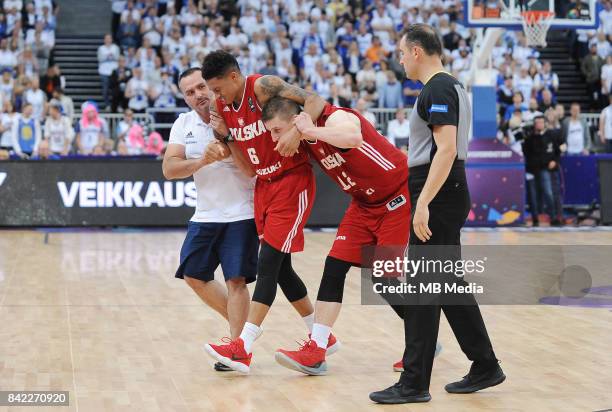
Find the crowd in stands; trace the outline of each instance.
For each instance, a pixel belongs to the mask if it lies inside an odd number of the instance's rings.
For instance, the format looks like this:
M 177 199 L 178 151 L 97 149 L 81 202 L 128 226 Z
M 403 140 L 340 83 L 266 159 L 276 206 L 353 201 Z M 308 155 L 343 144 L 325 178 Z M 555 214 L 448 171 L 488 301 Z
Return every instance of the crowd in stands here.
M 126 111 L 124 120 L 118 124 L 116 134 L 120 139 L 111 140 L 107 122 L 98 115 L 96 103 L 88 102 L 80 108 L 84 116 L 76 122 L 73 100 L 64 94 L 66 83 L 58 65 L 53 63 L 53 52 L 59 7 L 58 2 L 50 0 L 2 0 L 0 6 L 0 159 L 12 156 L 18 158 L 53 158 L 70 155 L 138 155 L 142 154 L 159 155 L 163 148 L 163 140 L 158 133 L 151 133 L 145 138 L 146 132 L 141 125 L 133 123 L 130 112 Z

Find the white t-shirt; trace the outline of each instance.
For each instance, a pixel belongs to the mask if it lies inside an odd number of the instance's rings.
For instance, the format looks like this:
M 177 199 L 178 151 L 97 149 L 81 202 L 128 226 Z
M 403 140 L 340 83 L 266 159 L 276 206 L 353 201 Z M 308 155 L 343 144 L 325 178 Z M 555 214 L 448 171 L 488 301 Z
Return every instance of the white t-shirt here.
M 582 124 L 580 121 L 574 121 L 570 120 L 568 128 L 567 145 L 567 150 L 568 154 L 581 154 L 584 149 L 584 139 L 583 141 L 584 132 Z
M 612 140 L 612 105 L 608 105 L 602 112 L 602 113 L 605 117 L 604 130 L 604 138 L 608 140 Z
M 213 222 L 224 223 L 254 218 L 253 203 L 253 195 L 255 179 L 245 176 L 234 163 L 231 157 L 220 161 L 212 163 L 201 168 L 193 175 L 197 193 L 197 204 L 195 213 L 190 220 L 196 222 Z M 212 127 L 204 122 L 194 110 L 180 115 L 174 123 L 170 133 L 169 144 L 185 145 L 185 155 L 187 159 L 196 159 L 202 157 L 207 145 L 215 140 Z
M 387 133 L 387 137 L 392 144 L 396 146 L 396 139 L 402 139 L 409 138 L 410 130 L 409 121 L 406 119 L 401 123 L 396 119 L 389 121 Z
M 12 147 L 12 130 L 14 121 L 17 119 L 17 114 L 13 113 L 0 113 L 0 123 L 3 127 L 5 131 L 0 136 L 0 147 Z
M 74 134 L 74 130 L 71 125 L 69 119 L 65 116 L 61 116 L 59 120 L 55 120 L 51 117 L 48 117 L 44 125 L 44 138 L 49 140 L 49 147 L 51 152 L 59 153 L 64 151 L 66 140 L 72 141 Z
M 33 111 L 33 116 L 40 121 L 44 120 L 44 105 L 46 101 L 46 96 L 44 92 L 40 89 L 33 90 L 31 89 L 27 89 L 24 94 L 25 100 L 32 105 Z
M 128 105 L 131 109 L 136 110 L 142 110 L 148 107 L 148 98 L 147 93 L 149 86 L 147 81 L 143 79 L 139 79 L 135 78 L 129 79 L 128 86 L 135 95 L 129 100 Z
M 99 74 L 105 76 L 110 76 L 114 70 L 118 67 L 118 63 L 120 52 L 119 46 L 112 44 L 110 46 L 102 45 L 98 47 L 97 56 L 99 65 L 98 70 Z

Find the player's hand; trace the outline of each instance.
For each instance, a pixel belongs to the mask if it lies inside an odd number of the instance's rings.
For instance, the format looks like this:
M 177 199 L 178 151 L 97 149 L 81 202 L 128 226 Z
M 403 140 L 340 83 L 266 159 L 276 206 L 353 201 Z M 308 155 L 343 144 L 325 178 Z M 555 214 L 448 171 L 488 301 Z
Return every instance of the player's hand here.
M 427 242 L 431 237 L 432 233 L 428 226 L 429 217 L 429 213 L 428 206 L 421 203 L 417 202 L 412 223 L 414 232 L 419 239 L 423 242 Z
M 276 152 L 277 150 L 281 156 L 290 157 L 297 153 L 301 140 L 301 134 L 297 128 L 294 127 L 286 133 L 280 137 L 275 148 Z
M 208 164 L 221 160 L 228 157 L 231 153 L 228 147 L 224 144 L 220 142 L 213 142 L 208 144 L 205 150 L 203 158 L 204 162 Z
M 222 117 L 215 112 L 211 111 L 210 116 L 210 123 L 211 127 L 215 130 L 216 134 L 216 136 L 220 136 L 224 137 L 228 135 L 229 131 Z
M 299 131 L 301 133 L 305 133 L 306 130 L 314 126 L 313 120 L 309 114 L 305 112 L 301 112 L 300 114 L 294 117 L 293 122 L 293 123 Z

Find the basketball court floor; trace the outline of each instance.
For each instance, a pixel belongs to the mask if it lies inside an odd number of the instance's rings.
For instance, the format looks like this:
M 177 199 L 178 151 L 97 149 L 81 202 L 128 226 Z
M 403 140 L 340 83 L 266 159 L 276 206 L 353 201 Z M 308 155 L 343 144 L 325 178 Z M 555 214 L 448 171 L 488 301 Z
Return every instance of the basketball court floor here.
M 482 306 L 482 311 L 497 354 L 508 378 L 503 385 L 471 395 L 449 395 L 442 386 L 465 375 L 470 365 L 459 348 L 446 321 L 442 320 L 439 338 L 444 350 L 435 361 L 431 387 L 432 401 L 426 404 L 389 406 L 374 405 L 368 398 L 369 392 L 389 386 L 400 377 L 391 367 L 403 352 L 403 326 L 392 310 L 384 306 L 361 306 L 359 272 L 354 268 L 348 276 L 343 309 L 334 332 L 342 341 L 343 349 L 328 359 L 329 375 L 312 378 L 283 368 L 274 362 L 273 353 L 279 347 L 290 348 L 307 335 L 302 321 L 280 293 L 264 325 L 264 334 L 255 344 L 251 376 L 213 372 L 211 359 L 203 352 L 203 344 L 223 336 L 228 328 L 218 315 L 204 305 L 186 285 L 173 277 L 184 232 L 180 231 L 0 231 L 0 390 L 61 390 L 70 391 L 70 407 L 36 408 L 0 407 L 2 411 L 36 410 L 107 411 L 396 411 L 598 411 L 612 409 L 612 303 L 598 308 L 547 306 Z M 489 231 L 467 231 L 463 236 L 464 244 L 567 244 L 612 245 L 612 230 L 552 231 L 493 230 Z M 315 298 L 325 256 L 333 240 L 333 233 L 316 232 L 307 234 L 306 251 L 294 257 L 294 265 L 307 284 L 311 297 Z

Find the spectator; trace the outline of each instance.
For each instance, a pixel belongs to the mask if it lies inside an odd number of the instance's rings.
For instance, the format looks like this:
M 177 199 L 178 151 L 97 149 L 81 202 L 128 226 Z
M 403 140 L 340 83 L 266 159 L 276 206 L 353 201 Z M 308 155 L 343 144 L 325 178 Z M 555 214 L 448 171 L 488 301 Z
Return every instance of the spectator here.
M 25 103 L 22 109 L 22 113 L 17 115 L 12 127 L 12 144 L 14 152 L 21 158 L 27 158 L 37 155 L 38 147 L 42 138 L 40 124 L 38 120 L 34 115 L 33 108 L 30 103 Z
M 78 125 L 76 141 L 78 154 L 85 155 L 91 155 L 97 145 L 103 147 L 105 139 L 105 124 L 98 114 L 96 107 L 92 104 L 86 103 L 83 108 L 83 115 Z
M 529 103 L 528 110 L 524 112 L 523 113 L 523 120 L 527 122 L 531 122 L 532 121 L 537 117 L 541 117 L 543 116 L 543 112 L 539 111 L 539 109 L 537 101 L 535 98 L 531 98 Z
M 461 39 L 460 35 L 457 31 L 457 22 L 450 22 L 449 32 L 443 36 L 443 42 L 444 48 L 452 52 L 459 47 L 459 43 Z
M 3 101 L 0 101 L 0 106 L 5 101 L 12 101 L 13 97 L 14 84 L 14 80 L 12 77 L 12 71 L 6 68 L 2 70 L 2 77 L 0 80 L 0 93 L 3 97 Z
M 164 141 L 161 135 L 157 132 L 153 132 L 148 135 L 145 150 L 145 154 L 160 156 L 164 148 Z
M 145 145 L 143 132 L 143 128 L 139 124 L 135 123 L 130 128 L 125 139 L 125 144 L 127 149 L 128 155 L 141 155 L 144 151 Z
M 350 101 L 341 95 L 340 96 L 340 91 L 338 87 L 334 82 L 330 86 L 330 96 L 327 100 L 329 103 L 335 106 L 342 107 L 350 107 Z
M 46 120 L 44 126 L 44 138 L 48 143 L 48 149 L 51 154 L 66 156 L 69 152 L 70 146 L 74 138 L 74 130 L 68 118 L 62 115 L 62 104 L 57 100 L 51 100 L 49 107 L 49 115 Z
M 546 112 L 548 109 L 556 107 L 555 106 L 555 101 L 554 101 L 552 92 L 547 88 L 546 88 L 542 90 L 541 98 L 541 102 L 539 106 L 539 110 L 542 112 Z
M 552 71 L 552 67 L 550 61 L 545 61 L 537 77 L 535 82 L 539 92 L 538 98 L 541 100 L 543 91 L 547 90 L 551 92 L 553 100 L 556 95 L 559 87 L 559 79 L 557 74 Z
M 601 73 L 604 62 L 602 58 L 597 53 L 597 47 L 594 43 L 590 48 L 590 53 L 581 61 L 581 70 L 586 80 L 588 92 L 591 99 L 591 107 L 595 109 L 599 106 L 599 97 L 601 89 Z
M 0 41 L 0 70 L 4 71 L 7 70 L 11 71 L 18 65 L 17 55 L 12 49 L 8 38 L 2 38 Z
M 523 102 L 524 100 L 523 95 L 520 91 L 514 93 L 513 98 L 513 104 L 507 108 L 506 113 L 505 111 L 504 121 L 509 121 L 512 116 L 515 112 L 524 112 L 528 110 L 528 108 Z
M 0 113 L 0 149 L 11 150 L 13 146 L 13 139 L 12 134 L 13 130 L 13 125 L 18 115 L 14 112 L 12 103 L 9 99 L 2 104 L 2 110 Z
M 38 77 L 38 73 L 39 69 L 38 60 L 34 57 L 32 49 L 30 47 L 26 47 L 21 54 L 19 58 L 18 71 L 19 75 L 24 75 L 30 78 L 34 77 Z
M 99 63 L 98 70 L 102 84 L 102 88 L 103 100 L 105 108 L 110 108 L 110 78 L 113 72 L 118 66 L 118 62 L 120 55 L 119 47 L 112 42 L 112 34 L 106 34 L 104 38 L 104 44 L 99 47 L 97 53 L 98 65 Z
M 390 121 L 388 125 L 387 132 L 386 136 L 392 144 L 399 148 L 407 149 L 409 145 L 409 138 L 410 132 L 409 123 L 406 117 L 405 109 L 401 108 L 397 108 L 395 115 L 396 115 L 395 119 Z
M 396 76 L 394 72 L 390 70 L 386 72 L 387 76 L 387 81 L 379 91 L 379 95 L 378 106 L 381 108 L 403 108 L 403 103 L 402 86 L 397 80 Z
M 523 145 L 523 153 L 525 157 L 526 170 L 527 174 L 535 177 L 530 179 L 528 175 L 527 185 L 529 193 L 530 207 L 534 226 L 538 226 L 539 221 L 538 216 L 539 211 L 538 199 L 543 199 L 546 210 L 550 217 L 551 224 L 560 224 L 556 208 L 556 204 L 553 194 L 552 174 L 558 170 L 560 151 L 560 146 L 551 133 L 547 133 L 545 120 L 543 116 L 536 118 L 534 122 L 534 130 L 526 136 Z
M 137 113 L 144 113 L 149 104 L 147 94 L 149 86 L 147 82 L 142 75 L 142 69 L 138 66 L 134 68 L 133 77 L 128 82 L 126 87 L 125 96 L 128 100 L 128 107 Z
M 599 135 L 601 142 L 605 145 L 607 153 L 612 153 L 612 94 L 608 95 L 609 102 L 608 106 L 603 110 L 600 116 L 599 125 Z
M 607 103 L 609 95 L 612 94 L 612 53 L 606 58 L 606 64 L 602 68 L 601 77 L 602 89 L 601 87 L 602 97 L 602 101 L 604 102 L 604 106 Z
M 279 76 L 278 71 L 276 67 L 275 66 L 275 60 L 273 56 L 272 55 L 268 55 L 266 59 L 266 64 L 259 72 L 260 74 L 265 75 L 272 75 Z
M 603 30 L 598 30 L 596 37 L 593 37 L 590 42 L 590 46 L 595 45 L 597 49 L 597 53 L 604 61 L 612 52 L 612 47 L 610 43 L 606 37 L 606 35 Z
M 367 109 L 368 104 L 366 100 L 360 98 L 357 102 L 355 109 L 358 112 L 375 127 L 376 127 L 376 118 L 374 114 Z
M 498 88 L 497 93 L 497 102 L 499 105 L 499 115 L 504 119 L 507 108 L 513 104 L 514 93 L 513 86 L 513 81 L 512 77 L 508 76 L 504 78 L 503 84 Z
M 44 92 L 40 89 L 39 84 L 39 80 L 38 76 L 34 76 L 29 80 L 27 89 L 24 93 L 24 100 L 32 105 L 33 113 L 34 117 L 40 122 L 44 120 L 46 116 L 47 108 L 47 98 Z
M 69 120 L 72 126 L 74 119 L 74 105 L 73 101 L 70 97 L 65 95 L 63 89 L 56 89 L 53 93 L 53 98 L 57 100 L 61 103 L 62 107 L 62 112 Z
M 389 52 L 384 49 L 380 40 L 379 36 L 374 36 L 372 39 L 372 45 L 366 50 L 365 57 L 371 62 L 375 65 L 379 65 L 382 60 L 386 59 L 389 54 Z
M 345 69 L 353 78 L 355 80 L 357 74 L 360 70 L 362 58 L 358 48 L 358 44 L 356 42 L 352 42 L 349 46 L 345 57 L 343 61 Z
M 130 47 L 136 47 L 139 42 L 139 29 L 138 22 L 134 18 L 133 13 L 128 13 L 126 19 L 120 23 L 118 32 L 117 37 L 120 45 L 122 49 L 126 49 Z M 128 11 L 127 8 L 124 13 Z
M 325 49 L 324 45 L 323 40 L 319 34 L 316 24 L 311 24 L 309 32 L 303 36 L 302 43 L 300 49 L 300 54 L 302 55 L 311 47 L 309 46 L 314 44 L 317 50 L 317 54 L 322 54 Z
M 116 113 L 118 109 L 126 110 L 128 101 L 125 95 L 128 83 L 132 76 L 132 70 L 126 66 L 126 59 L 124 56 L 120 56 L 118 62 L 118 67 L 112 72 L 109 83 L 112 96 L 112 100 L 111 111 Z
M 179 92 L 175 84 L 168 71 L 165 70 L 161 72 L 161 82 L 152 85 L 149 92 L 150 97 L 153 102 L 154 107 L 159 108 L 171 108 L 176 107 L 176 97 L 178 96 Z
M 364 88 L 366 82 L 370 81 L 375 83 L 376 79 L 376 71 L 374 70 L 372 62 L 369 60 L 363 60 L 363 68 L 357 73 L 356 77 L 356 81 L 360 86 L 360 88 Z
M 136 123 L 134 119 L 134 115 L 131 109 L 126 109 L 123 114 L 123 118 L 117 125 L 115 133 L 118 141 L 125 141 L 128 132 L 131 127 Z
M 591 136 L 590 129 L 585 119 L 580 119 L 580 105 L 577 103 L 572 103 L 570 109 L 570 117 L 565 119 L 562 123 L 562 137 L 567 146 L 567 153 L 571 155 L 578 155 L 580 154 L 587 155 L 591 149 Z
M 415 103 L 417 98 L 420 93 L 420 90 L 424 87 L 420 81 L 414 81 L 410 79 L 406 79 L 403 84 L 404 106 L 409 107 L 413 106 Z
M 57 73 L 57 66 L 51 66 L 47 69 L 47 73 L 41 79 L 41 89 L 45 92 L 47 99 L 53 99 L 53 93 L 56 89 L 61 88 L 61 81 L 60 77 Z
M 514 77 L 513 82 L 515 89 L 521 92 L 525 100 L 530 99 L 532 95 L 534 88 L 534 80 L 529 76 L 527 67 L 523 66 L 520 69 L 520 74 Z

